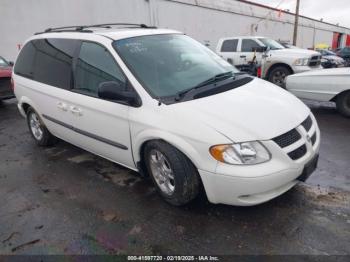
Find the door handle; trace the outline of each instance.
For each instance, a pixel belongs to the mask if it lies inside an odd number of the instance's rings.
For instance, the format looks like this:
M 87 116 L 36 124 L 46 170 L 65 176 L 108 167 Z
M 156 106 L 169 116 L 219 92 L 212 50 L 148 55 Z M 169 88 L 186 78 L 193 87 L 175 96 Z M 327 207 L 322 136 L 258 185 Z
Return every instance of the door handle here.
M 240 58 L 246 58 L 246 55 L 241 55 Z
M 58 102 L 57 104 L 57 108 L 63 111 L 67 111 L 67 104 L 66 104 L 62 102 Z
M 71 112 L 76 115 L 81 116 L 82 114 L 82 110 L 79 108 L 75 106 L 71 106 L 70 109 Z

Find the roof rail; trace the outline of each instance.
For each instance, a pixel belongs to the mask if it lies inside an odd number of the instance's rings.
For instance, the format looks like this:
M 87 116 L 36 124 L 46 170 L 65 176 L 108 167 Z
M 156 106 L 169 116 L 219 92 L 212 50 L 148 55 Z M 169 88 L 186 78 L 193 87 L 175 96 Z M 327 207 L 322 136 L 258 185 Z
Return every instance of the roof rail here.
M 145 24 L 124 23 L 104 23 L 104 24 L 84 25 L 72 26 L 68 26 L 52 28 L 48 28 L 43 31 L 44 32 L 38 32 L 34 34 L 36 35 L 45 33 L 56 32 L 80 32 L 91 33 L 94 31 L 90 30 L 86 30 L 86 29 L 91 28 L 112 28 L 112 26 L 124 26 L 124 28 L 142 28 L 155 29 L 158 27 L 152 26 L 148 26 Z

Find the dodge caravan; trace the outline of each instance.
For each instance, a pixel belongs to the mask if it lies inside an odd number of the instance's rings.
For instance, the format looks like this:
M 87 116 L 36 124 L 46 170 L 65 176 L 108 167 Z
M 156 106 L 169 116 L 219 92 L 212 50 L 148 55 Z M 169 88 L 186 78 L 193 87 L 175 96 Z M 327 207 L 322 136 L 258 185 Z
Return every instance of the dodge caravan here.
M 59 138 L 93 153 L 150 177 L 162 197 L 172 205 L 183 205 L 194 199 L 202 186 L 210 202 L 246 206 L 265 202 L 280 195 L 308 177 L 316 169 L 320 142 L 320 132 L 315 118 L 308 108 L 296 97 L 268 82 L 244 74 L 201 44 L 180 32 L 144 26 L 112 24 L 48 29 L 31 37 L 25 44 L 17 58 L 13 74 L 15 94 L 18 100 L 18 108 L 27 121 L 29 129 L 35 141 L 41 146 L 51 145 Z

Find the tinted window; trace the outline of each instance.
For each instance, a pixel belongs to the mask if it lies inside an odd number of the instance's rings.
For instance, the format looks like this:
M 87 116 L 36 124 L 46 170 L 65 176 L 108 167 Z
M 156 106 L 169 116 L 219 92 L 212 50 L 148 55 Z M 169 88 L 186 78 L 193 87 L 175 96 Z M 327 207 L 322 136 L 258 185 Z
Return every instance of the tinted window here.
M 41 39 L 39 40 L 35 40 L 33 44 L 36 50 L 36 55 L 34 61 L 34 79 L 37 81 L 60 88 L 69 89 L 71 85 L 72 67 L 72 62 L 74 54 L 76 48 L 77 40 L 67 39 Z
M 236 52 L 237 50 L 238 39 L 232 39 L 230 40 L 225 40 L 222 45 L 221 52 Z
M 33 43 L 34 42 L 28 42 L 22 49 L 20 53 L 17 58 L 14 70 L 15 73 L 24 77 L 33 78 L 33 66 L 35 55 L 35 49 Z
M 39 39 L 28 42 L 22 49 L 17 59 L 15 67 L 15 73 L 22 76 L 27 77 L 40 82 L 57 87 L 66 89 L 70 88 L 72 63 L 74 51 L 75 51 L 78 41 L 69 39 Z
M 81 48 L 75 72 L 75 78 L 76 80 L 75 89 L 88 93 L 92 95 L 97 96 L 98 86 L 99 88 L 100 83 L 105 82 L 114 81 L 118 82 L 126 87 L 126 80 L 124 76 L 110 53 L 109 53 L 107 49 L 97 44 L 89 42 L 82 42 Z
M 260 47 L 258 43 L 256 41 L 249 39 L 243 39 L 242 42 L 241 52 L 252 52 L 253 48 L 257 48 Z

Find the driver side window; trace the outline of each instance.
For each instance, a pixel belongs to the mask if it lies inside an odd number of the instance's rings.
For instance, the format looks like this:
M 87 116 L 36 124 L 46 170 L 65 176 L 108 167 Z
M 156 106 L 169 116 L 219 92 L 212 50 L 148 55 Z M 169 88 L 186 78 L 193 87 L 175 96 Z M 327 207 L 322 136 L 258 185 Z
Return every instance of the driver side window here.
M 260 45 L 255 41 L 251 39 L 243 39 L 242 41 L 241 52 L 253 52 L 253 48 L 256 49 L 260 47 Z
M 78 92 L 97 97 L 98 95 L 98 88 L 100 84 L 104 82 L 108 82 L 112 81 L 117 82 L 122 86 L 127 86 L 125 77 L 122 73 L 121 69 L 117 65 L 113 57 L 106 48 L 98 44 L 90 42 L 82 42 L 82 43 L 75 71 L 75 86 L 74 90 L 78 91 Z

